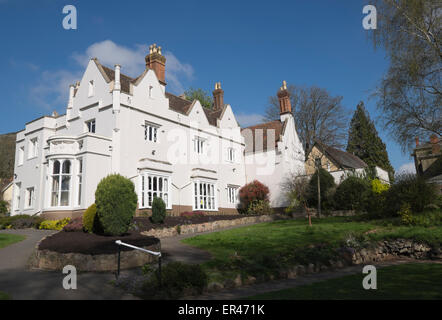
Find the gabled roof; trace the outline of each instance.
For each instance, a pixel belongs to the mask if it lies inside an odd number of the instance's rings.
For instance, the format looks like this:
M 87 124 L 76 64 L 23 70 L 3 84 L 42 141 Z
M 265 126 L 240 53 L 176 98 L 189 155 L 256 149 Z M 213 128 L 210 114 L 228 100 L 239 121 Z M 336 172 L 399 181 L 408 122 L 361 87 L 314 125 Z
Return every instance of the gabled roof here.
M 246 139 L 246 145 L 251 142 L 253 145 L 253 152 L 257 151 L 261 151 L 261 145 L 258 150 L 256 150 L 255 141 L 255 131 L 258 129 L 262 129 L 263 135 L 263 147 L 262 151 L 267 151 L 267 134 L 268 130 L 274 130 L 275 134 L 275 143 L 270 150 L 276 149 L 277 145 L 277 142 L 279 142 L 281 137 L 284 133 L 287 121 L 286 119 L 283 124 L 280 120 L 276 120 L 268 122 L 259 124 L 241 129 L 241 134 L 247 129 L 251 130 L 252 134 L 252 141 L 247 141 L 249 139 Z M 247 145 L 245 150 L 248 150 Z
M 315 146 L 326 156 L 339 167 L 344 168 L 356 169 L 361 168 L 365 168 L 369 166 L 366 163 L 358 157 L 348 152 L 341 150 L 328 146 L 317 140 L 316 140 L 312 148 Z M 312 149 L 308 152 L 310 153 Z
M 169 108 L 174 111 L 183 114 L 187 115 L 193 107 L 194 102 L 175 95 L 169 92 L 165 92 L 165 96 L 169 99 Z M 145 70 L 139 77 L 135 78 L 130 77 L 122 73 L 120 75 L 121 91 L 125 93 L 130 94 L 130 84 L 136 84 L 145 73 Z M 204 112 L 210 125 L 217 126 L 217 120 L 221 118 L 226 107 L 226 105 L 222 109 L 213 111 L 209 109 L 203 107 Z M 97 58 L 93 59 L 96 64 L 98 68 L 102 73 L 106 81 L 110 82 L 115 80 L 115 70 L 109 68 L 105 66 L 101 65 Z

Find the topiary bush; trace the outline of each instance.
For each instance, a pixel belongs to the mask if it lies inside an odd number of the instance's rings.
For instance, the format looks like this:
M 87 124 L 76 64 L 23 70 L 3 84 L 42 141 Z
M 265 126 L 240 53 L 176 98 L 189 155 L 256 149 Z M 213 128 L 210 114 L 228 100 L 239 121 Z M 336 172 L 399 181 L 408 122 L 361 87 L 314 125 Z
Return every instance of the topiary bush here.
M 153 273 L 149 280 L 145 282 L 142 288 L 142 297 L 146 299 L 176 299 L 184 295 L 197 295 L 202 293 L 208 282 L 207 274 L 204 272 L 200 265 L 186 264 L 179 262 L 171 262 L 162 268 L 162 286 L 160 283 L 159 272 L 150 270 L 143 270 L 146 272 L 153 272 Z
M 333 201 L 333 190 L 336 186 L 333 176 L 326 170 L 322 168 L 319 169 L 320 184 L 321 208 L 327 209 L 331 209 Z M 308 205 L 314 207 L 318 207 L 318 170 L 312 176 L 309 182 L 307 198 Z
M 253 201 L 258 201 L 260 200 L 269 202 L 269 188 L 265 185 L 257 180 L 255 180 L 239 189 L 239 193 L 240 207 L 242 213 L 246 213 L 250 205 Z
M 386 193 L 385 207 L 384 214 L 388 216 L 397 216 L 399 212 L 404 205 L 409 205 L 412 213 L 415 214 L 423 212 L 428 205 L 438 202 L 438 198 L 435 186 L 431 184 L 426 183 L 423 178 L 412 174 L 405 174 L 398 177 L 395 182 Z
M 96 232 L 98 222 L 97 219 L 96 211 L 97 213 L 97 208 L 95 203 L 92 204 L 92 205 L 87 208 L 83 215 L 82 220 L 83 227 L 86 232 L 93 233 L 95 229 Z
M 364 211 L 366 208 L 366 203 L 367 199 L 371 196 L 372 192 L 372 188 L 370 182 L 365 179 L 353 176 L 349 176 L 338 186 L 334 195 L 334 204 L 337 209 L 344 210 L 351 210 Z
M 137 195 L 134 190 L 134 185 L 132 181 L 118 174 L 112 174 L 102 179 L 98 185 L 95 194 L 96 214 L 102 233 L 115 236 L 124 234 L 128 231 L 137 206 Z
M 166 205 L 164 201 L 160 198 L 158 197 L 154 197 L 152 204 L 152 214 L 151 221 L 156 224 L 163 223 L 166 217 Z

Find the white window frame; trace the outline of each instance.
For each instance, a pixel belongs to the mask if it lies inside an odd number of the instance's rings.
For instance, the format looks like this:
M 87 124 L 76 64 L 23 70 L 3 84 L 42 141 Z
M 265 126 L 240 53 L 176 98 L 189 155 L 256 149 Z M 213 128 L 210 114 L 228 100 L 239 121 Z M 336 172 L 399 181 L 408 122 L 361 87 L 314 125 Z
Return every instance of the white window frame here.
M 207 145 L 206 140 L 208 139 L 201 138 L 203 137 L 195 136 L 193 141 L 194 143 L 194 152 L 198 154 L 204 154 Z
M 146 121 L 144 125 L 144 140 L 147 141 L 158 143 L 159 141 L 158 137 L 159 137 L 158 133 L 159 131 L 160 125 L 159 125 Z
M 26 195 L 25 200 L 24 209 L 30 209 L 34 208 L 35 198 L 35 188 L 33 187 L 30 187 L 26 188 Z
M 74 159 L 68 158 L 61 159 L 52 159 L 51 162 L 49 178 L 50 182 L 49 186 L 50 190 L 49 199 L 49 207 L 54 208 L 66 208 L 71 207 L 72 200 L 71 198 L 72 194 L 72 190 L 73 182 L 72 184 L 73 173 Z M 54 176 L 58 176 L 57 197 L 57 204 L 53 205 L 52 201 L 54 192 L 53 188 L 54 184 Z M 68 189 L 63 191 L 62 186 L 63 177 L 68 177 L 66 176 L 70 177 L 69 182 Z M 67 196 L 68 201 L 67 205 L 61 205 L 62 192 L 68 192 L 68 198 Z M 63 173 L 63 165 L 66 161 L 70 161 L 70 173 Z M 60 169 L 58 174 L 54 174 L 54 164 L 56 161 L 60 161 Z
M 217 187 L 217 183 L 214 181 L 197 179 L 193 181 L 192 190 L 193 195 L 192 198 L 192 206 L 194 211 L 218 211 Z
M 29 139 L 29 145 L 28 143 L 29 148 L 28 149 L 28 159 L 30 159 L 34 158 L 38 156 L 38 138 L 36 137 Z
M 96 119 L 94 118 L 95 119 L 91 119 L 85 122 L 85 124 L 86 132 L 91 133 L 96 133 Z
M 94 80 L 90 80 L 88 83 L 88 97 L 90 97 L 94 96 L 95 92 L 95 87 Z
M 20 203 L 21 195 L 20 197 L 21 189 L 21 182 L 16 182 L 14 186 L 14 211 L 18 211 L 20 207 Z
M 23 165 L 24 161 L 25 153 L 25 148 L 24 146 L 20 146 L 19 148 L 18 157 L 18 163 L 17 165 L 19 166 Z
M 230 162 L 234 163 L 235 161 L 235 149 L 233 147 L 229 147 L 227 150 L 227 160 Z
M 77 206 L 81 206 L 82 202 L 82 197 L 83 181 L 84 161 L 82 157 L 78 158 L 77 159 L 77 166 L 76 173 L 77 171 L 76 180 L 77 187 L 76 190 L 77 190 L 76 203 Z
M 151 204 L 149 206 L 149 196 L 152 203 L 154 196 L 161 197 L 166 204 L 166 209 L 172 209 L 172 189 L 171 174 L 163 172 L 151 171 L 144 171 L 139 174 L 139 191 L 138 195 L 139 199 L 139 209 L 153 208 Z M 159 187 L 160 184 L 159 181 L 161 181 L 161 191 Z M 149 185 L 149 178 L 150 180 L 151 183 Z M 156 186 L 156 189 L 153 187 Z
M 238 204 L 239 202 L 238 192 L 239 192 L 239 186 L 229 185 L 227 187 L 227 200 L 229 204 Z

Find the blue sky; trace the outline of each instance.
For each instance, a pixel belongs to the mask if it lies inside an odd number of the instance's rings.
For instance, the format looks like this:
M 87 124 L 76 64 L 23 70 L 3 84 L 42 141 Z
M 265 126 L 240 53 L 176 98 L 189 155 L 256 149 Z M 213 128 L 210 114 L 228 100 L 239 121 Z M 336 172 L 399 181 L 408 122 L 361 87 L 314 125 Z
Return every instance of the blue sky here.
M 154 43 L 162 46 L 167 55 L 166 76 L 169 90 L 178 94 L 188 87 L 199 87 L 212 91 L 215 82 L 220 81 L 225 92 L 225 102 L 231 104 L 241 123 L 246 124 L 257 120 L 264 113 L 269 95 L 274 95 L 283 80 L 295 85 L 316 85 L 327 89 L 333 95 L 343 95 L 343 104 L 350 117 L 359 101 L 363 100 L 373 120 L 380 116 L 375 107 L 376 100 L 368 98 L 388 66 L 383 50 L 374 50 L 362 25 L 364 0 L 270 1 L 228 0 L 218 1 L 123 1 L 0 0 L 0 32 L 2 43 L 0 53 L 0 84 L 2 96 L 0 126 L 0 133 L 22 130 L 26 122 L 55 110 L 61 113 L 65 112 L 69 84 L 80 78 L 86 62 L 90 57 L 97 57 L 102 63 L 111 67 L 116 63 L 122 64 L 122 72 L 135 77 L 143 71 L 147 46 Z M 390 160 L 397 171 L 402 166 L 410 167 L 411 156 L 402 153 L 399 147 L 377 123 L 377 128 L 387 147 Z M 78 30 L 64 30 L 62 8 L 69 4 L 76 5 L 78 16 Z

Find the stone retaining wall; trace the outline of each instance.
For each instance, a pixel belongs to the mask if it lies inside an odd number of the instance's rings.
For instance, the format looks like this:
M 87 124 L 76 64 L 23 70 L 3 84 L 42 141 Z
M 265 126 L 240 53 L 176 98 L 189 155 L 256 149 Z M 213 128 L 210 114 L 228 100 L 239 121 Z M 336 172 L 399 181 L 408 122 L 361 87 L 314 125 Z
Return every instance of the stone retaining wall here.
M 180 234 L 188 234 L 219 230 L 224 228 L 248 224 L 263 222 L 269 222 L 281 219 L 281 216 L 275 215 L 262 215 L 264 216 L 245 217 L 236 219 L 228 220 L 220 220 L 216 221 L 197 224 L 182 225 L 173 227 L 158 229 L 152 229 L 147 231 L 141 232 L 142 235 L 151 236 L 158 238 L 163 238 L 176 236 Z
M 40 250 L 38 249 L 40 242 L 46 238 L 42 238 L 37 244 L 33 253 L 30 258 L 28 265 L 30 268 L 46 270 L 62 270 L 67 265 L 73 265 L 79 271 L 96 271 L 100 272 L 117 271 L 117 253 L 113 254 L 98 254 L 94 255 L 90 254 L 72 253 L 61 253 L 48 250 Z M 157 261 L 155 256 L 136 250 L 129 251 L 121 251 L 120 258 L 120 269 L 128 269 L 142 266 L 147 263 L 151 263 Z M 154 251 L 160 251 L 160 242 L 154 245 L 143 247 L 143 248 Z

